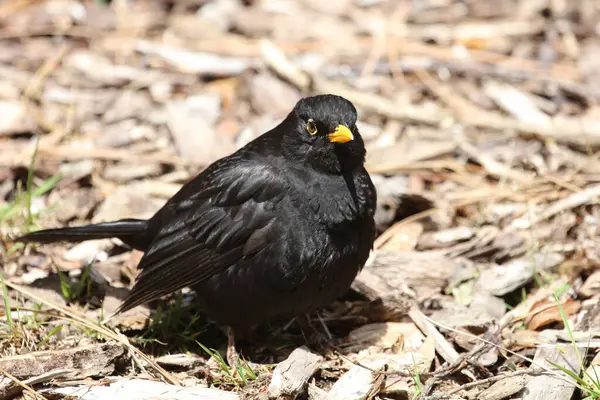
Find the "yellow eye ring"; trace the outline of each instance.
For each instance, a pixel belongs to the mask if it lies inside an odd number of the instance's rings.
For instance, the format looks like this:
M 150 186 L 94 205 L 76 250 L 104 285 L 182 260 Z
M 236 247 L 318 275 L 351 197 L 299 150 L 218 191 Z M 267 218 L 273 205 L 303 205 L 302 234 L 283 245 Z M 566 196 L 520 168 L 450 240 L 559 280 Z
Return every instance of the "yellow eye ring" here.
M 307 123 L 306 128 L 309 133 L 309 134 L 314 135 L 317 133 L 317 127 L 315 123 L 312 119 L 309 119 Z

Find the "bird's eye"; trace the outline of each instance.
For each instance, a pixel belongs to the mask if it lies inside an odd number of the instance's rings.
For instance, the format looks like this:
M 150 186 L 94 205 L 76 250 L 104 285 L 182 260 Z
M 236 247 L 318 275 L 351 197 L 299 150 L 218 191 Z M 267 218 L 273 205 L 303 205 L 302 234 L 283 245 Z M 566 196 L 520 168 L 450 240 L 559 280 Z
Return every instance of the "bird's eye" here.
M 317 132 L 317 127 L 315 123 L 312 119 L 309 119 L 306 126 L 307 131 L 312 135 L 315 135 Z

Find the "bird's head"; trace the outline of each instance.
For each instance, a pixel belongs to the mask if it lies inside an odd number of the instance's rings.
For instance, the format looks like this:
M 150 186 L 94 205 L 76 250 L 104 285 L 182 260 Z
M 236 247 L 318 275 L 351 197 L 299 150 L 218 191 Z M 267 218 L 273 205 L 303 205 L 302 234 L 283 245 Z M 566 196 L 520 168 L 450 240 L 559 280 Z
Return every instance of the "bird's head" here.
M 352 103 L 343 97 L 332 95 L 319 95 L 304 98 L 299 101 L 283 123 L 284 128 L 283 149 L 286 157 L 307 162 L 315 168 L 324 172 L 341 173 L 352 171 L 363 164 L 366 153 L 363 140 L 356 126 L 357 116 L 356 110 Z

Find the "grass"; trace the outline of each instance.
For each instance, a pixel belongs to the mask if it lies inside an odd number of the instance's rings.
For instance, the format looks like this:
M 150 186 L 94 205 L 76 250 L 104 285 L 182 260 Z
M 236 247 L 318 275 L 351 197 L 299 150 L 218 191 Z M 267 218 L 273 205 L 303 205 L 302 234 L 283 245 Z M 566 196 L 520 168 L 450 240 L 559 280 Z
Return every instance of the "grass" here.
M 12 309 L 10 305 L 10 299 L 8 294 L 8 290 L 4 282 L 3 274 L 0 272 L 0 282 L 2 287 L 3 299 L 4 307 L 7 320 L 7 324 L 10 331 L 14 332 L 15 325 L 12 316 Z
M 206 331 L 207 327 L 206 323 L 196 311 L 192 305 L 185 305 L 183 302 L 183 297 L 180 293 L 175 300 L 175 304 L 169 305 L 164 308 L 161 306 L 155 311 L 148 326 L 140 337 L 136 338 L 135 341 L 142 344 L 146 347 L 151 344 L 157 344 L 165 348 L 162 350 L 185 351 L 197 350 L 196 344 L 198 337 Z
M 73 302 L 80 299 L 84 293 L 88 296 L 90 296 L 93 282 L 90 276 L 90 270 L 92 263 L 90 262 L 85 266 L 79 279 L 75 281 L 71 282 L 65 273 L 57 270 L 60 281 L 61 292 L 68 302 Z
M 230 367 L 219 352 L 214 349 L 210 349 L 198 342 L 196 343 L 211 357 L 215 359 L 225 379 L 222 381 L 213 382 L 214 385 L 219 386 L 223 385 L 232 386 L 239 388 L 246 386 L 249 382 L 257 379 L 258 375 L 248 363 L 247 360 L 242 359 L 238 359 L 238 364 L 234 366 L 233 370 L 231 366 Z M 240 379 L 236 379 L 236 372 L 236 371 Z
M 418 399 L 420 395 L 421 395 L 423 391 L 423 387 L 421 379 L 413 353 L 411 353 L 411 355 L 413 362 L 413 371 L 409 371 L 409 373 L 412 379 L 415 386 L 415 392 L 413 396 L 413 400 Z
M 595 376 L 593 377 L 587 372 L 586 368 L 587 346 L 583 358 L 579 350 L 579 347 L 575 339 L 571 327 L 558 297 L 569 289 L 563 287 L 553 294 L 554 300 L 557 305 L 563 323 L 578 359 L 581 371 L 582 371 L 581 375 L 575 373 L 569 369 L 548 360 L 547 362 L 573 379 L 574 379 L 578 387 L 588 395 L 582 400 L 600 400 L 600 380 L 597 373 L 596 368 L 592 368 Z
M 39 228 L 36 224 L 36 220 L 40 213 L 33 210 L 32 204 L 32 200 L 45 194 L 55 187 L 61 178 L 60 174 L 55 175 L 36 186 L 34 182 L 35 170 L 39 140 L 39 137 L 36 141 L 33 154 L 29 164 L 25 192 L 20 185 L 17 186 L 15 199 L 1 208 L 0 209 L 0 225 L 17 226 L 21 226 L 23 231 L 29 232 Z M 16 248 L 23 248 L 22 244 Z
M 49 323 L 47 319 L 42 319 L 42 308 L 41 304 L 35 303 L 33 309 L 23 309 L 19 307 L 11 306 L 10 299 L 7 286 L 0 272 L 0 285 L 2 289 L 4 312 L 6 320 L 6 324 L 0 324 L 0 348 L 4 348 L 8 350 L 11 347 L 25 347 L 31 350 L 38 350 L 47 345 L 52 337 L 58 334 L 62 329 L 62 324 L 48 331 L 48 327 Z M 16 318 L 12 315 L 15 314 Z
M 38 302 L 51 310 L 42 312 L 50 317 L 68 321 L 70 325 L 81 326 L 91 331 L 95 331 L 98 335 L 114 341 L 120 343 L 127 348 L 132 355 L 134 361 L 143 368 L 150 367 L 162 376 L 166 382 L 173 384 L 180 384 L 178 379 L 159 365 L 151 358 L 130 343 L 127 337 L 107 327 L 100 322 L 92 320 L 84 313 L 74 308 L 68 308 L 57 304 L 52 301 L 38 295 L 27 288 L 10 282 L 4 281 L 5 285 L 14 291 L 36 302 Z

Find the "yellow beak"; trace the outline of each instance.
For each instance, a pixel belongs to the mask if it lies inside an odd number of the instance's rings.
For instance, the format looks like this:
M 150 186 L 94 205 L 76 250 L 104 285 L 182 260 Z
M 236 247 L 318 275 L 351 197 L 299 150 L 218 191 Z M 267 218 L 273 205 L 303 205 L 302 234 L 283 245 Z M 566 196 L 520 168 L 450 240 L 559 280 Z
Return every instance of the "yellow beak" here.
M 334 132 L 333 132 L 328 135 L 330 142 L 335 143 L 345 143 L 353 140 L 354 138 L 352 133 L 346 126 L 342 125 L 338 125 Z

